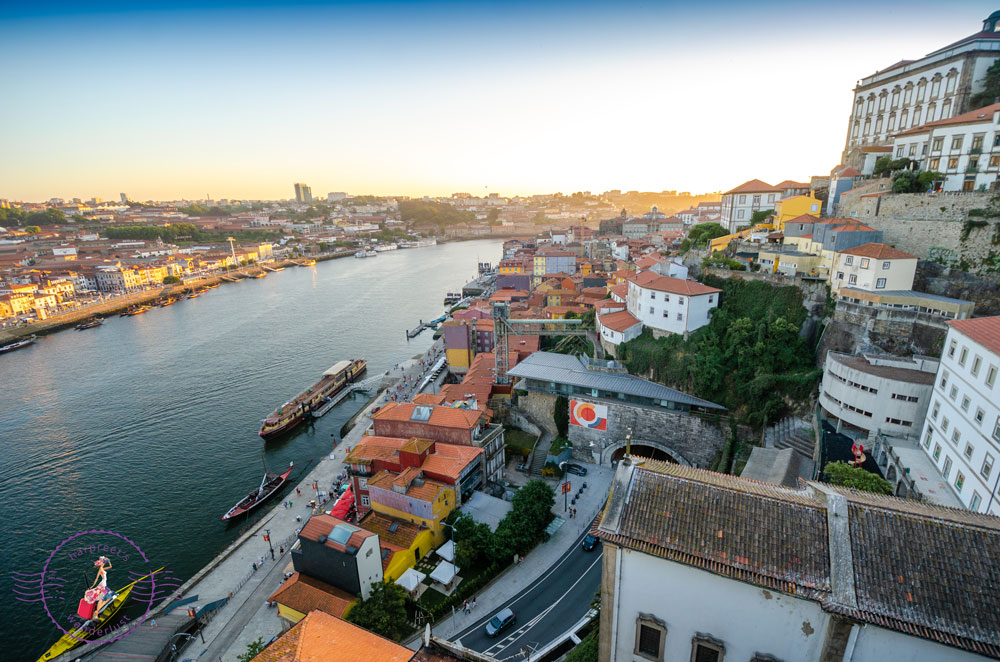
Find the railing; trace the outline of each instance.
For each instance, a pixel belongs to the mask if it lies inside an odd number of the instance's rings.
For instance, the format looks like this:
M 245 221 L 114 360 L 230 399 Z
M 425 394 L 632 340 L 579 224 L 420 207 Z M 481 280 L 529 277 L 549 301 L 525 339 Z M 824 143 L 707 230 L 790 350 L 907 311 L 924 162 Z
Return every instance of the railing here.
M 968 165 L 965 170 L 966 173 L 978 173 L 979 169 L 978 170 L 978 165 Z

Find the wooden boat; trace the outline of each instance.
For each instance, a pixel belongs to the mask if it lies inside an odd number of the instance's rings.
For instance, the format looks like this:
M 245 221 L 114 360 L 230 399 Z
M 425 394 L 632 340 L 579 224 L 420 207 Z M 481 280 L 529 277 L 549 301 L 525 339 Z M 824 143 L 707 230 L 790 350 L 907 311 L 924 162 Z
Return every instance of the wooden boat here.
M 144 313 L 151 309 L 147 306 L 134 306 L 119 314 L 121 317 L 139 315 Z
M 102 325 L 104 320 L 100 318 L 96 318 L 75 326 L 75 330 L 83 330 L 97 327 Z
M 248 512 L 258 506 L 276 493 L 287 480 L 293 468 L 293 463 L 290 463 L 288 469 L 280 475 L 268 471 L 265 463 L 265 473 L 260 486 L 251 492 L 226 513 L 221 519 L 228 520 Z
M 187 298 L 190 299 L 196 298 L 200 296 L 202 292 L 195 291 L 188 295 Z
M 325 403 L 326 398 L 332 397 L 364 372 L 367 364 L 364 359 L 342 360 L 324 372 L 321 380 L 270 414 L 262 423 L 259 434 L 266 441 L 290 431 Z
M 174 304 L 179 300 L 176 298 L 171 297 L 166 299 L 159 303 L 160 307 L 166 307 Z
M 256 278 L 259 279 L 259 278 L 263 278 L 266 276 L 266 272 L 262 271 L 252 277 Z
M 106 604 L 95 616 L 78 627 L 65 634 L 40 657 L 36 662 L 45 662 L 77 647 L 87 641 L 88 634 L 87 629 L 98 629 L 105 623 L 111 620 L 120 610 L 127 601 L 134 586 L 155 574 L 165 569 L 161 568 L 128 584 L 117 591 L 115 597 Z
M 32 344 L 35 342 L 37 336 L 33 335 L 28 337 L 0 347 L 0 353 L 4 353 L 16 350 Z

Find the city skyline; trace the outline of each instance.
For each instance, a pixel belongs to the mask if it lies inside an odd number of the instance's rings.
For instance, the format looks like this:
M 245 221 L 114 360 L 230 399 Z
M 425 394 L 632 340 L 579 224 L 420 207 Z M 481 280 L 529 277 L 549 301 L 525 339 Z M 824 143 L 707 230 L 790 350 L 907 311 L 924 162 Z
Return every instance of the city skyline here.
M 114 198 L 124 190 L 134 199 L 290 199 L 293 182 L 307 182 L 320 200 L 330 191 L 388 195 L 511 194 L 619 190 L 723 191 L 753 177 L 772 182 L 826 174 L 839 162 L 856 79 L 904 58 L 916 58 L 976 31 L 991 8 L 981 3 L 963 4 L 928 22 L 918 3 L 903 17 L 897 3 L 865 8 L 865 24 L 859 24 L 856 3 L 821 12 L 783 2 L 748 9 L 733 3 L 691 7 L 670 3 L 649 7 L 558 3 L 470 6 L 447 3 L 321 3 L 282 7 L 260 2 L 215 3 L 207 8 L 163 2 L 141 11 L 126 4 L 11 6 L 7 14 L 0 70 L 10 89 L 47 91 L 23 94 L 0 110 L 8 156 L 0 166 L 0 198 L 23 200 Z

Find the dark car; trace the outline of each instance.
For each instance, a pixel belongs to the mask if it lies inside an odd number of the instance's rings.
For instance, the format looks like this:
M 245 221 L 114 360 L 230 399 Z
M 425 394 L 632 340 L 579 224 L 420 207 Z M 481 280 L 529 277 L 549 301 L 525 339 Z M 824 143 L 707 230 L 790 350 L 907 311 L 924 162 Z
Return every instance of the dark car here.
M 599 539 L 593 535 L 589 534 L 583 539 L 581 546 L 583 550 L 587 551 L 591 551 L 598 545 Z
M 516 623 L 516 616 L 510 608 L 506 608 L 497 614 L 486 624 L 485 629 L 486 635 L 491 638 L 494 638 L 509 627 Z
M 587 476 L 587 470 L 583 467 L 577 464 L 569 463 L 565 465 L 566 472 L 580 476 Z

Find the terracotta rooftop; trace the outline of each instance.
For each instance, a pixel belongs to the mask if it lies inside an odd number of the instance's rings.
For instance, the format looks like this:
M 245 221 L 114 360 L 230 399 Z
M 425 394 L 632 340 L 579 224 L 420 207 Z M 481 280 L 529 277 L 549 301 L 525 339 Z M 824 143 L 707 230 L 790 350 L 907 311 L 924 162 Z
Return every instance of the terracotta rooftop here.
M 841 251 L 839 252 L 842 254 L 865 257 L 879 259 L 917 259 L 917 256 L 895 248 L 886 244 L 880 243 L 869 243 Z
M 338 660 L 363 660 L 367 662 L 408 662 L 415 657 L 415 651 L 319 610 L 314 610 L 262 652 L 253 658 L 254 662 L 332 662 Z
M 423 501 L 432 502 L 436 500 L 442 490 L 447 489 L 454 489 L 450 486 L 436 481 L 415 477 L 403 492 L 396 492 Z M 386 490 L 393 491 L 401 475 L 387 471 L 381 471 L 368 480 L 369 487 L 375 487 Z
M 862 176 L 862 173 L 853 167 L 849 167 L 844 169 L 837 173 L 837 177 L 843 178 L 847 178 L 856 177 Z
M 1000 315 L 991 317 L 974 318 L 962 320 L 952 320 L 947 323 L 954 329 L 1000 356 Z
M 632 469 L 620 463 L 606 508 L 592 532 L 610 543 L 771 590 L 819 602 L 823 609 L 866 623 L 992 657 L 1000 657 L 1000 595 L 993 589 L 1000 580 L 1000 518 L 903 499 L 808 482 L 797 490 L 674 464 L 639 459 Z M 852 554 L 842 556 L 831 543 L 826 491 L 847 500 L 848 525 L 843 532 Z M 833 586 L 830 578 L 833 563 L 853 576 L 853 593 L 849 583 Z
M 423 470 L 430 473 L 451 478 L 457 482 L 463 470 L 471 463 L 475 462 L 480 455 L 485 455 L 484 449 L 478 447 L 452 444 L 438 443 L 435 447 L 435 451 L 426 458 L 422 466 Z
M 608 313 L 600 316 L 599 320 L 601 325 L 617 332 L 623 332 L 631 328 L 641 322 L 626 310 L 616 312 Z
M 629 279 L 643 289 L 653 289 L 659 291 L 690 296 L 696 296 L 722 292 L 717 288 L 713 288 L 696 281 L 673 278 L 646 271 Z
M 727 195 L 737 193 L 749 193 L 772 192 L 780 192 L 783 190 L 757 179 L 752 179 L 724 193 L 723 195 Z
M 426 406 L 430 411 L 427 420 L 418 420 L 413 418 L 415 411 L 419 405 L 412 403 L 401 403 L 393 402 L 385 405 L 382 409 L 371 416 L 374 421 L 411 421 L 423 423 L 435 426 L 468 429 L 474 428 L 484 416 L 484 411 L 455 408 L 444 406 Z
M 402 549 L 407 549 L 411 546 L 418 535 L 425 529 L 414 523 L 371 510 L 359 521 L 359 525 L 369 531 L 378 534 L 381 545 L 386 543 Z
M 303 614 L 319 609 L 329 614 L 342 618 L 350 606 L 358 598 L 341 589 L 309 576 L 295 573 L 287 580 L 269 597 L 267 601 L 276 601 Z
M 797 189 L 801 188 L 810 189 L 810 184 L 808 183 L 796 182 L 792 180 L 785 180 L 774 186 L 776 188 L 784 190 L 789 189 Z
M 359 548 L 364 541 L 373 534 L 345 522 L 330 515 L 321 514 L 312 516 L 306 523 L 299 534 L 299 537 L 318 542 L 321 536 L 327 537 L 323 544 L 344 553 L 347 547 Z M 349 533 L 344 544 L 336 542 L 329 536 L 336 527 L 346 527 L 345 533 Z

